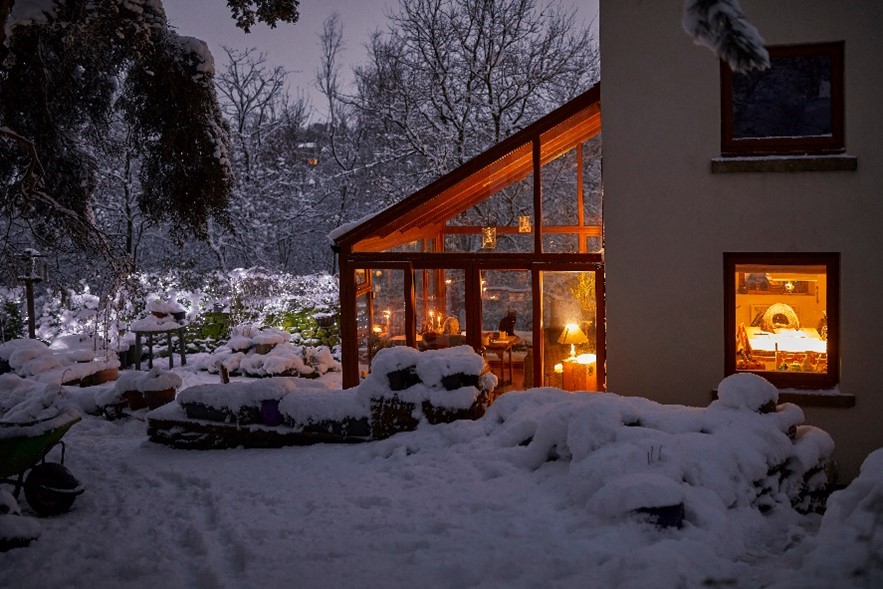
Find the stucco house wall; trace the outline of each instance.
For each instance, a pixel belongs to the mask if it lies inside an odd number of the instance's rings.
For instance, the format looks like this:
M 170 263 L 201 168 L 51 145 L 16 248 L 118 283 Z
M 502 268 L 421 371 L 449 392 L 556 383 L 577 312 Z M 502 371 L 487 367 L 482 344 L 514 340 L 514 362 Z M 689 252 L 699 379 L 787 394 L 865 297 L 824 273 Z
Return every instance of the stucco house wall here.
M 855 407 L 823 408 L 801 403 L 809 423 L 823 428 L 835 438 L 841 481 L 852 479 L 866 454 L 883 445 L 883 258 L 883 1 L 876 0 L 741 0 L 742 9 L 769 45 L 845 40 L 845 104 L 846 152 L 857 158 L 857 171 L 778 173 L 711 173 L 711 159 L 720 156 L 720 104 L 719 61 L 708 49 L 694 44 L 681 27 L 682 0 L 601 0 L 600 13 L 604 147 L 603 160 L 607 313 L 608 391 L 644 396 L 666 403 L 705 405 L 724 374 L 723 253 L 728 251 L 841 252 L 841 317 L 840 392 L 855 396 Z

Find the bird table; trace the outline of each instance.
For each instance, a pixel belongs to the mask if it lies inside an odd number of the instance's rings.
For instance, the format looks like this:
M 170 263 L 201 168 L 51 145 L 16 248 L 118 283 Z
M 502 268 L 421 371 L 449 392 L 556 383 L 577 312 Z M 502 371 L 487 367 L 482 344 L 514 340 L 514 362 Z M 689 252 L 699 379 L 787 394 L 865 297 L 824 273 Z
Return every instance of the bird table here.
M 175 352 L 172 345 L 172 338 L 173 334 L 177 334 L 178 340 L 178 352 L 180 355 L 181 365 L 186 365 L 186 351 L 184 332 L 188 322 L 182 322 L 181 323 L 167 324 L 149 328 L 139 329 L 133 329 L 135 335 L 136 363 L 136 369 L 141 370 L 142 346 L 142 339 L 146 339 L 148 355 L 147 356 L 148 368 L 153 368 L 153 347 L 156 339 L 160 338 L 165 334 L 169 355 L 169 369 L 173 368 Z

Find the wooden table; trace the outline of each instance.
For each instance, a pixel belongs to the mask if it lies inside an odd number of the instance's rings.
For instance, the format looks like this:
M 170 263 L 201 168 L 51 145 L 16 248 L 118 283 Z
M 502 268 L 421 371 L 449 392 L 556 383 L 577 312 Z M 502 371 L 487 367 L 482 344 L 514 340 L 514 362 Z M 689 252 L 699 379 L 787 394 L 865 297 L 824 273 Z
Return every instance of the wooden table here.
M 137 371 L 141 369 L 142 342 L 142 337 L 146 336 L 148 349 L 148 368 L 153 368 L 153 349 L 155 336 L 165 334 L 167 339 L 167 345 L 169 352 L 169 369 L 173 368 L 174 364 L 174 350 L 172 346 L 172 334 L 177 332 L 179 347 L 179 352 L 181 360 L 181 365 L 186 365 L 186 351 L 184 333 L 187 323 L 176 325 L 164 330 L 135 331 L 136 340 L 135 344 L 136 354 L 136 358 L 135 362 Z
M 513 366 L 513 347 L 522 340 L 516 335 L 511 335 L 505 338 L 491 339 L 489 343 L 484 346 L 486 351 L 492 352 L 501 359 L 501 384 L 512 384 L 514 371 Z M 505 380 L 505 371 L 506 365 L 505 356 L 508 351 L 509 380 Z

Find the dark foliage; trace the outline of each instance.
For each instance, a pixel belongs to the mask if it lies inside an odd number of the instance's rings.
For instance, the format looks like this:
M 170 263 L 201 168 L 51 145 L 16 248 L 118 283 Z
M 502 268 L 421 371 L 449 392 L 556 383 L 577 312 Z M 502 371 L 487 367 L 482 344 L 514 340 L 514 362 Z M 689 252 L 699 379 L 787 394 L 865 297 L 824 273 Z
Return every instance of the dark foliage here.
M 0 212 L 8 222 L 24 222 L 44 246 L 70 241 L 80 247 L 105 243 L 96 227 L 91 198 L 97 182 L 95 148 L 103 140 L 114 112 L 123 112 L 139 140 L 139 154 L 143 160 L 140 180 L 146 188 L 138 204 L 149 219 L 172 219 L 177 239 L 190 235 L 204 237 L 208 220 L 213 218 L 229 226 L 225 211 L 233 178 L 227 155 L 229 148 L 228 130 L 219 109 L 213 83 L 213 63 L 202 41 L 179 36 L 169 28 L 162 7 L 146 2 L 57 0 L 55 13 L 42 22 L 13 26 L 0 67 Z
M 237 26 L 248 33 L 257 20 L 266 24 L 273 29 L 279 21 L 291 23 L 296 23 L 299 18 L 299 0 L 226 0 Z

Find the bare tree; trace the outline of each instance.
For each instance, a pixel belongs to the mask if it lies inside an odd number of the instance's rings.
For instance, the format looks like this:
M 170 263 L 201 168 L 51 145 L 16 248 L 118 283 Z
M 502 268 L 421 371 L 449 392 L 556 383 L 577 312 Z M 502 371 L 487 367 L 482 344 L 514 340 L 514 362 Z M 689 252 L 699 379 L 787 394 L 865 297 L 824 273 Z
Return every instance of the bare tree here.
M 565 11 L 555 1 L 540 5 L 534 0 L 409 0 L 401 3 L 399 11 L 392 16 L 389 32 L 375 35 L 369 49 L 369 63 L 356 71 L 359 109 L 380 123 L 386 133 L 405 143 L 426 162 L 427 177 L 435 177 L 468 160 L 481 150 L 497 142 L 589 87 L 598 78 L 598 51 L 588 28 L 577 27 L 575 11 Z
M 237 179 L 229 210 L 234 221 L 235 232 L 227 231 L 221 226 L 210 224 L 206 246 L 220 268 L 225 270 L 238 265 L 246 266 L 261 265 L 282 269 L 311 271 L 309 268 L 298 268 L 297 256 L 291 254 L 297 250 L 296 236 L 303 226 L 309 226 L 313 210 L 306 195 L 308 178 L 312 172 L 307 154 L 311 149 L 305 140 L 305 128 L 309 113 L 308 105 L 302 96 L 292 100 L 287 91 L 287 73 L 282 67 L 268 67 L 266 55 L 251 49 L 240 51 L 224 48 L 230 60 L 225 70 L 218 75 L 217 84 L 223 111 L 229 122 L 234 146 L 232 160 Z

